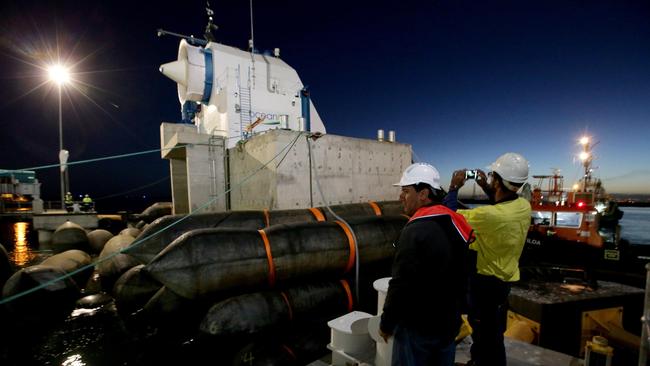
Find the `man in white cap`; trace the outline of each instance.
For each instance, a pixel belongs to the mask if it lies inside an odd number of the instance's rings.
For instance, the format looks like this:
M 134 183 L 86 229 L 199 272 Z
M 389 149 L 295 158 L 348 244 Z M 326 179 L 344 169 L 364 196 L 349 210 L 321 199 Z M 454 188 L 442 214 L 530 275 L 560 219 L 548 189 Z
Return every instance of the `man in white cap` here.
M 394 185 L 401 187 L 400 200 L 407 215 L 411 216 L 395 244 L 396 250 L 392 268 L 392 275 L 386 297 L 380 325 L 380 334 L 386 341 L 392 335 L 393 339 L 392 365 L 432 365 L 449 366 L 454 364 L 455 348 L 455 339 L 461 323 L 460 312 L 465 293 L 466 273 L 464 266 L 468 243 L 472 241 L 472 231 L 463 217 L 440 204 L 444 194 L 440 186 L 440 176 L 434 166 L 422 163 L 414 163 L 405 170 L 399 183 Z
M 519 258 L 523 249 L 530 222 L 531 205 L 528 201 L 518 196 L 517 192 L 527 180 L 529 169 L 528 161 L 518 153 L 506 153 L 499 157 L 490 167 L 490 171 L 487 175 L 481 170 L 476 170 L 475 181 L 488 195 L 492 204 L 457 212 L 465 217 L 475 231 L 476 239 L 470 246 L 470 258 L 474 254 L 476 258 L 475 271 L 470 267 L 468 294 L 468 318 L 473 330 L 471 351 L 472 361 L 466 365 L 493 366 L 506 366 L 506 359 L 503 335 L 506 327 L 508 300 L 511 283 L 519 280 Z M 466 170 L 459 170 L 453 173 L 448 195 L 443 202 L 454 210 L 457 204 L 457 191 L 472 174 L 468 175 Z

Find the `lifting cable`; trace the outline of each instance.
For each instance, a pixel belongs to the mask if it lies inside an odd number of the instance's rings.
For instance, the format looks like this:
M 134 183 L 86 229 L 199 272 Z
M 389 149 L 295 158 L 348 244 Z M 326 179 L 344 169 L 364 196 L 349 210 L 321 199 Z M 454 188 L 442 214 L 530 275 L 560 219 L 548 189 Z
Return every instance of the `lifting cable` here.
M 354 282 L 355 290 L 355 295 L 358 304 L 360 300 L 359 297 L 359 257 L 358 242 L 357 237 L 353 229 L 348 222 L 335 213 L 330 207 L 325 198 L 319 182 L 318 176 L 314 167 L 312 150 L 311 143 L 309 139 L 312 135 L 308 133 L 306 140 L 308 147 L 308 151 L 310 166 L 310 174 L 313 168 L 313 177 L 316 184 L 317 189 L 319 192 L 324 205 L 333 216 L 348 229 L 353 239 L 354 244 L 355 262 L 355 284 Z

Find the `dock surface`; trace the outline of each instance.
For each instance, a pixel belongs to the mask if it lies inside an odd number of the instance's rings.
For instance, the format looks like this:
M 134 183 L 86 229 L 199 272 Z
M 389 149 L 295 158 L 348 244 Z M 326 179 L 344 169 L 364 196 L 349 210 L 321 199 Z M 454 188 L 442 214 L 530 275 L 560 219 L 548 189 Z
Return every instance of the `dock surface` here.
M 508 366 L 583 366 L 583 360 L 568 355 L 531 344 L 507 338 L 505 338 L 505 342 L 507 362 Z M 457 345 L 456 352 L 455 362 L 461 366 L 470 360 L 471 337 L 467 337 Z M 326 356 L 307 365 L 309 366 L 327 366 L 331 364 L 331 355 Z

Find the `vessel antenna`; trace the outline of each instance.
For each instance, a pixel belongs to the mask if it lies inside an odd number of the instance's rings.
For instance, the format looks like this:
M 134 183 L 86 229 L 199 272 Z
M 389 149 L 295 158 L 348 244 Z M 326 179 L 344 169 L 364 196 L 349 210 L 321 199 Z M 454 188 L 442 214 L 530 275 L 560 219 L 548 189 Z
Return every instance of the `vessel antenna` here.
M 214 24 L 213 23 L 213 18 L 214 12 L 211 8 L 209 1 L 206 1 L 206 6 L 205 10 L 208 17 L 208 23 L 206 26 L 204 33 L 204 37 L 207 41 L 211 42 L 215 42 L 216 40 L 213 34 L 212 33 L 213 30 L 218 30 L 218 26 Z
M 254 54 L 255 50 L 254 43 L 253 17 L 253 0 L 249 0 L 250 14 L 250 21 L 251 33 L 251 37 L 249 41 L 249 45 L 251 58 L 251 70 L 250 68 L 251 77 L 250 77 L 252 84 L 253 88 L 255 88 L 255 58 Z
M 208 42 L 215 42 L 215 38 L 212 32 L 218 30 L 218 26 L 213 23 L 213 18 L 214 12 L 211 8 L 209 1 L 206 1 L 206 6 L 205 10 L 208 17 L 208 23 L 205 28 L 204 33 L 204 40 L 202 39 L 196 38 L 192 35 L 185 35 L 169 31 L 162 29 L 157 29 L 157 36 L 160 37 L 167 35 L 169 35 L 184 39 L 190 44 L 196 46 L 206 46 Z
M 251 37 L 249 46 L 250 48 L 251 54 L 253 54 L 254 50 L 254 37 L 253 18 L 253 0 L 250 0 L 249 2 L 250 14 L 250 21 Z

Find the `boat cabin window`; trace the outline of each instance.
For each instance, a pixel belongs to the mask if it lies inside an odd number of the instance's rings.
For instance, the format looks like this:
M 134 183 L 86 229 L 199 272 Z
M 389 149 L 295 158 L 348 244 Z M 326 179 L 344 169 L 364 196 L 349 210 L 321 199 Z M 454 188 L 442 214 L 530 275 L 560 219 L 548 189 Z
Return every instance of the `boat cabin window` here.
M 531 214 L 531 224 L 536 225 L 543 225 L 547 226 L 551 225 L 552 213 L 553 212 L 547 211 L 532 211 Z
M 582 213 L 578 212 L 556 212 L 556 226 L 560 227 L 564 227 L 579 228 L 582 220 Z

